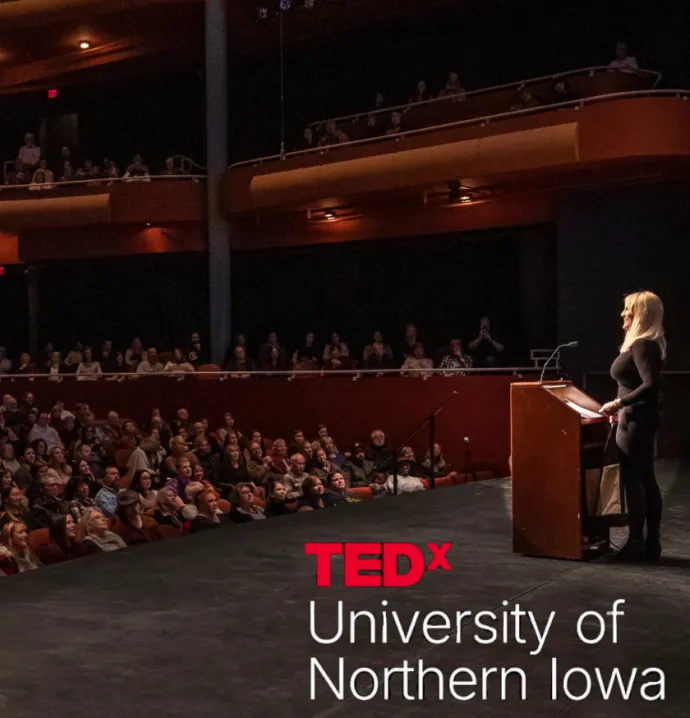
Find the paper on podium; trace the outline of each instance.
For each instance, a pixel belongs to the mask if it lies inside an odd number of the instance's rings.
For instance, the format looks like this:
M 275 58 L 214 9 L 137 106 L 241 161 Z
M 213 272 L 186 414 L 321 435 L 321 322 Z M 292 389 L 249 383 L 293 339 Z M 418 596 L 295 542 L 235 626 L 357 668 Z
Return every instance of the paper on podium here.
M 566 405 L 575 410 L 582 416 L 586 418 L 602 418 L 602 415 L 596 412 L 592 411 L 573 402 L 569 400 L 566 400 Z

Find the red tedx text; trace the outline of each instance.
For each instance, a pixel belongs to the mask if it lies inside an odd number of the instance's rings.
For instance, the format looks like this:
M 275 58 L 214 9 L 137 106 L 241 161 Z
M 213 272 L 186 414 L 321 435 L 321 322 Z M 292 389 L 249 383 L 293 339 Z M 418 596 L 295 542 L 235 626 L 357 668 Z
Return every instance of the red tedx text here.
M 332 585 L 331 562 L 332 557 L 342 555 L 344 559 L 344 585 L 348 587 L 405 587 L 417 584 L 427 571 L 439 570 L 450 571 L 452 567 L 446 556 L 453 543 L 435 544 L 429 542 L 428 547 L 432 554 L 432 561 L 427 565 L 421 548 L 409 543 L 306 543 L 305 554 L 316 556 L 317 586 L 327 587 Z M 401 571 L 398 559 L 402 556 L 408 559 L 410 565 Z M 378 575 L 364 574 L 362 572 L 378 572 Z

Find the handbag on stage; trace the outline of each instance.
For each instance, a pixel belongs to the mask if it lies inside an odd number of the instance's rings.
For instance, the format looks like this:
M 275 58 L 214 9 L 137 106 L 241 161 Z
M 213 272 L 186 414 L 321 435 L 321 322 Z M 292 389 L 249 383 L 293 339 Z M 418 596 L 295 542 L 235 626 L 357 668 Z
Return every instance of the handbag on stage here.
M 601 467 L 586 469 L 586 489 L 587 509 L 589 517 L 606 517 L 608 525 L 627 525 L 627 518 L 624 489 L 620 477 L 620 467 L 618 462 L 615 439 L 616 427 L 614 423 L 610 429 L 603 453 Z

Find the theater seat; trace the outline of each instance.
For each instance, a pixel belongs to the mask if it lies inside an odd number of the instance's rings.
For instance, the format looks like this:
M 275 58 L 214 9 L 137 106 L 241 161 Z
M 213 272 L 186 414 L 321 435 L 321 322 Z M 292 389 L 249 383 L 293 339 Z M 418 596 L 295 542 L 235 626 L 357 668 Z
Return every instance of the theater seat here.
M 27 543 L 30 549 L 34 552 L 50 544 L 49 529 L 43 528 L 34 530 L 28 533 L 27 538 Z
M 266 492 L 264 487 L 257 487 L 254 492 L 255 498 L 261 501 L 265 504 L 266 498 Z
M 364 487 L 356 487 L 347 489 L 347 494 L 352 497 L 361 499 L 362 500 L 369 500 L 373 498 L 373 495 L 370 486 L 366 486 Z
M 217 503 L 218 509 L 224 513 L 229 513 L 231 509 L 231 505 L 227 500 L 223 499 L 219 499 Z
M 131 484 L 132 477 L 128 471 L 127 473 L 120 477 L 119 484 L 119 489 L 129 489 Z
M 133 451 L 129 449 L 118 449 L 115 453 L 115 463 L 118 468 L 126 468 Z
M 447 477 L 440 477 L 435 480 L 435 484 L 436 488 L 440 488 L 445 487 L 454 486 L 455 484 L 452 478 L 445 476 Z
M 170 525 L 160 524 L 157 527 L 157 533 L 163 540 L 171 538 L 177 538 L 182 536 L 182 531 Z
M 212 380 L 216 380 L 220 378 L 220 377 L 211 374 L 209 373 L 216 372 L 222 372 L 222 367 L 216 364 L 205 364 L 198 367 L 197 372 L 199 379 Z

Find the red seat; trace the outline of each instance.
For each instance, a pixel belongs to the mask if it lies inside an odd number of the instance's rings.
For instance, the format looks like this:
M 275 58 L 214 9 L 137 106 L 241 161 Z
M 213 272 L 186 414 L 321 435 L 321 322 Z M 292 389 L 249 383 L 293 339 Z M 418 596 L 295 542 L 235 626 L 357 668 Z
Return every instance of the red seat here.
M 42 547 L 49 546 L 50 542 L 49 529 L 43 528 L 34 530 L 28 533 L 27 538 L 27 544 L 32 551 L 38 550 Z
M 223 499 L 219 499 L 217 503 L 218 509 L 224 513 L 229 513 L 231 509 L 231 505 L 227 500 Z
M 373 498 L 373 495 L 370 487 L 368 485 L 364 487 L 359 487 L 349 488 L 347 491 L 348 495 L 363 500 L 369 500 Z

